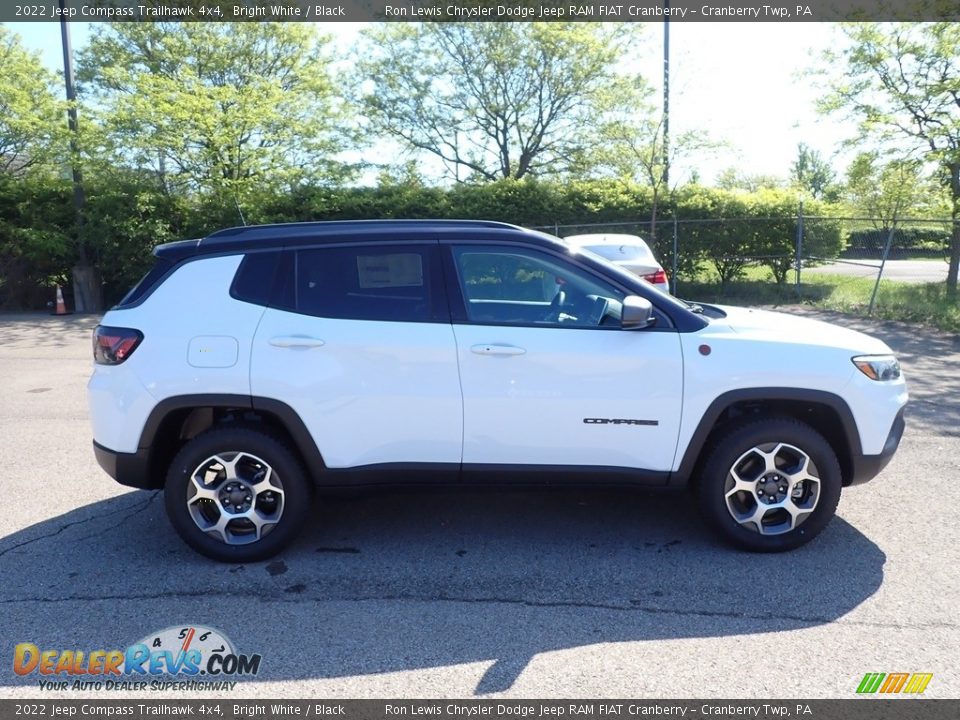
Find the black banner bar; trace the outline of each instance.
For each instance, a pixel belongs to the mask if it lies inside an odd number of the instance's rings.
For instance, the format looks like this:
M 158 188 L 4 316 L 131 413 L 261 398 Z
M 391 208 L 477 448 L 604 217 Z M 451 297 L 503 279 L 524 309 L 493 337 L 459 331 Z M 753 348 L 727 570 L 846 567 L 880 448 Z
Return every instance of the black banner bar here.
M 0 22 L 70 21 L 176 21 L 199 22 L 272 21 L 310 22 L 367 21 L 466 21 L 470 22 L 515 21 L 572 21 L 647 22 L 669 20 L 673 22 L 812 22 L 860 20 L 885 21 L 960 20 L 960 2 L 956 0 L 770 0 L 766 2 L 727 0 L 674 0 L 668 3 L 655 0 L 595 2 L 576 2 L 552 0 L 339 0 L 235 0 L 228 2 L 213 0 L 68 0 L 62 13 L 56 0 L 16 1 L 0 6 Z
M 246 720 L 250 718 L 303 718 L 361 720 L 394 720 L 398 718 L 435 718 L 439 720 L 539 720 L 545 718 L 563 718 L 567 720 L 639 720 L 655 718 L 710 720 L 733 718 L 768 720 L 787 718 L 794 720 L 952 720 L 960 716 L 960 700 L 928 700 L 912 697 L 889 699 L 864 697 L 847 700 L 637 700 L 621 699 L 599 700 L 277 700 L 250 699 L 220 700 L 121 700 L 111 699 L 65 700 L 42 698 L 30 700 L 0 700 L 0 720 L 22 720 L 26 718 L 153 718 L 160 720 L 188 717 L 213 718 L 220 720 Z

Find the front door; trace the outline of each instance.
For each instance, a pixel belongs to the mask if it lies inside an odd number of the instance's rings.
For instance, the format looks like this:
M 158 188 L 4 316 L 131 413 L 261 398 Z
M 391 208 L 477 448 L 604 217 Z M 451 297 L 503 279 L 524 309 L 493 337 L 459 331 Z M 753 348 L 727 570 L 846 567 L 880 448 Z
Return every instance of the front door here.
M 618 317 L 625 294 L 603 279 L 559 254 L 511 245 L 476 245 L 463 243 L 446 247 L 457 282 L 450 284 L 455 305 L 462 303 L 462 317 L 454 321 L 464 407 L 463 465 L 526 465 L 601 466 L 669 472 L 676 448 L 682 405 L 682 357 L 678 333 L 668 328 L 621 330 Z

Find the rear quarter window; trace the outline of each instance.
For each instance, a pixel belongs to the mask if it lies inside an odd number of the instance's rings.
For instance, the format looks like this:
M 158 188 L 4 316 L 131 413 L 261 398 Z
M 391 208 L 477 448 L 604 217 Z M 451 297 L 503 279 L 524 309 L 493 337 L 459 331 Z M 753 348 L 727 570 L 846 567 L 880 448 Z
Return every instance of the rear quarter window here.
M 241 262 L 234 279 L 230 293 L 233 298 L 258 305 L 266 306 L 270 304 L 277 269 L 281 253 L 277 251 L 264 252 L 247 254 Z
M 130 307 L 139 303 L 158 286 L 166 274 L 174 267 L 174 263 L 164 258 L 157 258 L 154 265 L 126 294 L 114 308 L 118 309 Z

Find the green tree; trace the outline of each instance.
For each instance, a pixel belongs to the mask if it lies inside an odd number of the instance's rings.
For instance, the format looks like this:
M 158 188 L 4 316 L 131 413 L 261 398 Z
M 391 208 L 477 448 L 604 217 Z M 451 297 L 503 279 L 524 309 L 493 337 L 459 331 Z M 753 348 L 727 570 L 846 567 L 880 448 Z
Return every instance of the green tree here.
M 791 168 L 791 180 L 795 186 L 807 192 L 815 199 L 835 200 L 837 196 L 837 189 L 835 185 L 836 174 L 829 162 L 824 159 L 819 151 L 813 149 L 804 143 L 799 143 L 797 153 L 797 157 Z
M 578 171 L 590 167 L 601 137 L 594 131 L 612 104 L 619 100 L 620 79 L 615 66 L 622 59 L 629 28 L 597 23 L 389 23 L 370 30 L 357 67 L 372 86 L 361 98 L 373 130 L 402 140 L 410 150 L 438 158 L 455 180 L 493 180 Z
M 164 186 L 211 192 L 227 201 L 241 201 L 266 189 L 289 188 L 303 182 L 337 177 L 341 167 L 334 157 L 342 149 L 342 108 L 334 89 L 326 38 L 316 34 L 313 25 L 296 23 L 116 23 L 97 26 L 78 64 L 83 93 L 100 112 L 107 138 L 117 150 L 114 158 L 154 171 Z
M 114 168 L 108 174 L 88 173 L 87 194 L 83 230 L 87 244 L 96 252 L 103 284 L 103 292 L 108 306 L 119 301 L 127 291 L 153 265 L 152 248 L 158 244 L 187 237 L 197 237 L 223 226 L 222 222 L 214 226 L 200 222 L 190 223 L 191 219 L 210 221 L 209 213 L 191 212 L 188 198 L 163 192 L 152 174 Z
M 43 67 L 38 55 L 26 50 L 17 35 L 0 25 L 0 185 L 0 307 L 16 308 L 37 306 L 50 297 L 49 286 L 54 282 L 66 283 L 69 266 L 77 259 L 77 249 L 73 242 L 74 217 L 69 199 L 69 187 L 57 174 L 68 162 L 67 141 L 66 102 L 58 99 L 54 75 Z
M 724 190 L 752 192 L 756 192 L 762 189 L 779 189 L 784 187 L 784 181 L 778 177 L 766 174 L 752 174 L 746 173 L 734 167 L 730 167 L 720 172 L 715 183 L 717 188 Z
M 674 169 L 679 159 L 697 154 L 700 158 L 716 150 L 720 145 L 704 131 L 686 131 L 672 137 L 668 151 L 664 145 L 664 117 L 645 101 L 645 85 L 634 89 L 634 99 L 629 108 L 614 115 L 602 129 L 602 135 L 605 139 L 604 154 L 606 162 L 618 177 L 648 186 L 651 193 L 651 206 L 649 230 L 651 238 L 656 239 L 658 217 L 663 200 L 672 194 L 678 184 L 676 171 L 671 175 L 672 181 L 668 186 L 668 166 Z
M 66 105 L 57 99 L 53 88 L 54 78 L 43 66 L 38 56 L 25 50 L 17 35 L 0 26 L 0 96 L 0 172 L 19 173 L 50 162 L 63 159 L 66 128 Z
M 823 104 L 823 110 L 844 112 L 859 121 L 861 139 L 876 138 L 887 145 L 904 146 L 922 151 L 924 159 L 939 165 L 950 194 L 953 225 L 947 285 L 949 294 L 956 298 L 960 258 L 960 100 L 960 23 L 934 23 L 850 24 L 844 30 L 849 42 L 847 46 L 827 58 L 832 64 L 839 59 L 845 69 L 844 78 L 834 81 L 832 92 Z
M 866 152 L 856 155 L 847 172 L 845 198 L 853 212 L 872 219 L 876 228 L 889 228 L 895 225 L 898 219 L 923 214 L 930 206 L 931 190 L 935 190 L 922 176 L 922 163 L 914 159 L 897 158 L 884 163 L 877 152 Z

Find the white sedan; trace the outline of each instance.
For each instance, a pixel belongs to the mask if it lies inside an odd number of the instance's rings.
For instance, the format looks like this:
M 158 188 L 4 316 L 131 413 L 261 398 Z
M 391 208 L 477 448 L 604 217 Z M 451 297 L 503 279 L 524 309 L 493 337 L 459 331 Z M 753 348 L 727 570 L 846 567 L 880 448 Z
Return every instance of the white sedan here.
M 563 238 L 564 242 L 573 248 L 587 250 L 644 279 L 665 293 L 670 293 L 668 280 L 664 270 L 645 241 L 640 236 L 625 234 L 580 234 Z

